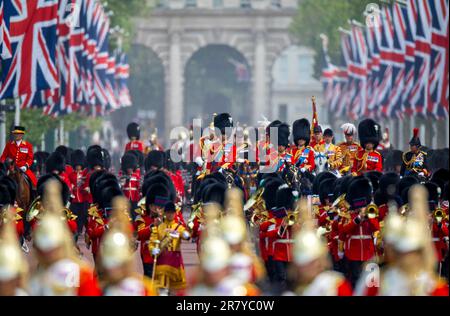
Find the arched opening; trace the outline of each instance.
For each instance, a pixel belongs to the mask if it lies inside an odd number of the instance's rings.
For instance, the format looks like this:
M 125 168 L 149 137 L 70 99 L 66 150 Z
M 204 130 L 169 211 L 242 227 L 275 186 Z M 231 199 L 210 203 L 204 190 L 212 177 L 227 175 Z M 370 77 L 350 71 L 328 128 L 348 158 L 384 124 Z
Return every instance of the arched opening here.
M 250 68 L 246 59 L 238 50 L 226 45 L 208 45 L 195 52 L 191 58 L 187 62 L 185 70 L 185 111 L 184 116 L 190 123 L 195 118 L 202 118 L 205 123 L 209 123 L 213 113 L 229 112 L 235 120 L 243 124 L 249 121 L 251 112 L 251 77 Z
M 140 122 L 141 126 L 141 139 L 148 140 L 152 132 L 157 128 L 159 133 L 164 130 L 165 100 L 164 67 L 161 60 L 154 51 L 143 45 L 133 45 L 128 53 L 128 58 L 130 65 L 130 71 L 129 88 L 133 103 L 132 107 L 120 109 L 112 114 L 112 124 L 116 130 L 121 131 L 119 134 L 126 135 L 124 132 L 128 123 L 132 121 Z

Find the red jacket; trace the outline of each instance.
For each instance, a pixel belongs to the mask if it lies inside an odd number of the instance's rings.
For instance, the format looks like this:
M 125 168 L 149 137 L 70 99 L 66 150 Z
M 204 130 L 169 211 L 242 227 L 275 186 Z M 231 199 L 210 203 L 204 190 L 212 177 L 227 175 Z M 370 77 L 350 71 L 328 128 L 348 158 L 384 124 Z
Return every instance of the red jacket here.
M 363 220 L 358 224 L 355 222 L 355 218 L 359 215 L 354 211 L 351 215 L 351 220 L 346 222 L 341 222 L 338 227 L 339 233 L 339 237 L 345 242 L 344 253 L 347 259 L 354 261 L 366 261 L 371 259 L 375 253 L 373 234 L 380 229 L 378 218 Z
M 134 171 L 127 179 L 125 183 L 122 187 L 122 192 L 123 190 L 124 194 L 130 201 L 135 202 L 139 202 L 140 198 L 140 172 L 138 171 Z M 119 173 L 119 178 L 121 175 L 121 173 Z
M 152 231 L 152 226 L 155 220 L 151 216 L 144 214 L 146 215 L 138 215 L 135 220 L 134 225 L 135 231 L 137 231 L 137 238 L 140 242 L 140 250 L 141 256 L 143 263 L 149 264 L 153 263 L 153 257 L 150 252 L 149 248 L 149 244 Z
M 447 225 L 443 220 L 441 226 L 442 227 L 439 227 L 435 219 L 433 219 L 432 228 L 432 234 L 433 240 L 437 254 L 437 258 L 439 262 L 444 260 L 445 255 L 448 250 L 447 245 L 444 239 L 445 237 L 449 238 L 449 230 Z
M 383 171 L 383 160 L 381 154 L 377 151 L 367 151 L 361 148 L 356 155 L 353 165 L 352 169 L 352 173 L 357 174 L 355 175 L 360 175 L 365 172 L 369 171 L 373 171 L 373 170 L 381 172 Z
M 144 153 L 145 147 L 143 142 L 139 140 L 134 140 L 136 141 L 131 141 L 127 143 L 125 148 L 125 152 L 132 150 L 138 150 Z
M 273 260 L 277 261 L 290 262 L 292 261 L 292 246 L 293 244 L 291 228 L 289 226 L 281 236 L 279 233 L 280 228 L 284 218 L 275 218 L 276 223 L 275 227 L 271 226 L 266 236 L 270 238 L 269 244 L 272 244 Z
M 37 181 L 36 177 L 30 168 L 33 163 L 33 157 L 34 157 L 32 144 L 24 140 L 23 139 L 19 145 L 14 141 L 8 142 L 6 145 L 0 158 L 0 162 L 4 163 L 8 158 L 14 161 L 15 165 L 20 168 L 26 165 L 27 169 L 25 173 L 29 178 L 33 185 L 33 186 L 37 186 Z
M 267 261 L 270 256 L 273 256 L 273 242 L 274 238 L 270 238 L 268 235 L 268 231 L 273 231 L 276 227 L 276 223 L 275 219 L 272 218 L 262 223 L 259 227 L 259 245 L 261 256 L 264 261 Z
M 311 172 L 315 170 L 315 165 L 314 150 L 309 146 L 305 146 L 307 147 L 300 147 L 302 148 L 294 147 L 292 150 L 293 163 L 299 167 L 299 168 L 303 168 L 307 169 L 307 171 Z
M 91 250 L 94 257 L 95 258 L 98 250 L 101 238 L 106 229 L 106 226 L 109 220 L 103 216 L 100 210 L 94 209 L 94 207 L 91 207 L 88 212 L 89 212 L 88 224 L 87 229 L 87 234 L 89 237 L 91 244 Z
M 72 203 L 80 203 L 87 202 L 89 199 L 89 194 L 88 192 L 84 190 L 88 172 L 88 169 L 84 169 L 79 172 L 75 171 L 75 170 L 70 173 L 68 179 L 69 177 L 69 180 L 72 185 L 72 193 L 73 197 L 72 199 Z

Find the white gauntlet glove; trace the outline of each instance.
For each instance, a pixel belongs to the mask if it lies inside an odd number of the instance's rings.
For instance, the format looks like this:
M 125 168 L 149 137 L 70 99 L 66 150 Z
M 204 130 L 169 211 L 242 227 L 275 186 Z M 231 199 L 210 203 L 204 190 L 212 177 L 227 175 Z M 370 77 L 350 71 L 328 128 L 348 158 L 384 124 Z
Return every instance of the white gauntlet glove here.
M 182 238 L 186 240 L 188 240 L 190 237 L 190 233 L 188 231 L 184 231 L 182 234 Z
M 306 168 L 302 167 L 300 170 L 301 173 L 305 173 L 306 172 Z
M 21 168 L 20 166 L 20 170 L 23 172 L 26 172 L 27 171 L 27 167 L 26 166 L 22 166 Z
M 160 249 L 158 248 L 153 248 L 152 251 L 152 255 L 155 256 L 159 255 L 160 253 Z

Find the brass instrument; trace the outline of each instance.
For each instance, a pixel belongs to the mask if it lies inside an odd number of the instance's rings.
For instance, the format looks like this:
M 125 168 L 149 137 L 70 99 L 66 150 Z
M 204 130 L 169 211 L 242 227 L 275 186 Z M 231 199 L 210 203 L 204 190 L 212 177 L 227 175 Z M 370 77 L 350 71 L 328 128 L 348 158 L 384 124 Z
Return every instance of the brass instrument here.
M 42 204 L 40 196 L 38 196 L 32 203 L 28 212 L 26 216 L 26 220 L 29 222 L 30 222 L 36 218 L 40 213 L 42 209 Z
M 255 193 L 244 205 L 244 212 L 247 214 L 251 214 L 250 219 L 250 225 L 253 227 L 258 226 L 268 219 L 269 215 L 266 207 L 265 202 L 262 196 L 264 192 L 264 187 L 260 187 Z
M 278 231 L 278 235 L 281 236 L 283 236 L 286 231 L 289 227 L 291 227 L 297 223 L 299 219 L 299 217 L 300 211 L 298 210 L 294 211 L 288 211 L 286 216 L 283 218 L 282 222 Z
M 402 216 L 407 216 L 409 213 L 409 206 L 410 205 L 406 204 L 402 206 L 401 206 L 398 211 L 400 212 L 398 213 Z
M 367 206 L 366 211 L 366 213 L 368 217 L 369 218 L 374 219 L 372 218 L 377 218 L 379 215 L 379 210 L 377 205 L 373 203 L 371 203 Z
M 351 216 L 348 211 L 349 210 L 349 206 L 347 201 L 345 200 L 346 194 L 344 193 L 336 199 L 333 203 L 331 207 L 331 209 L 336 209 L 338 214 L 340 217 L 349 219 L 352 217 Z
M 441 208 L 437 208 L 433 213 L 433 216 L 437 223 L 441 223 L 442 221 L 447 219 L 447 217 L 446 215 Z
M 195 218 L 198 218 L 199 221 L 202 222 L 204 221 L 202 209 L 202 203 L 200 202 L 192 206 L 192 208 L 190 216 L 187 222 L 187 224 L 188 228 L 192 230 L 194 226 L 194 222 Z

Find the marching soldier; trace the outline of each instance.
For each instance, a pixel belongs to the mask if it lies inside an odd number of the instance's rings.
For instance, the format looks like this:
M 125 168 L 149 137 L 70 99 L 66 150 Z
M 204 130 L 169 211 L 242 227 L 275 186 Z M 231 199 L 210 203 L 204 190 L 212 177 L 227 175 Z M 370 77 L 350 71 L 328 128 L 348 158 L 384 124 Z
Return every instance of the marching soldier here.
M 312 173 L 315 169 L 314 150 L 309 146 L 310 138 L 311 140 L 310 131 L 310 122 L 306 119 L 301 119 L 294 122 L 293 127 L 293 134 L 294 146 L 292 150 L 293 162 L 300 170 L 301 173 L 308 172 Z
M 37 270 L 32 277 L 30 283 L 30 294 L 34 296 L 99 296 L 100 292 L 97 280 L 94 275 L 93 270 L 82 261 L 78 259 L 74 252 L 75 246 L 72 238 L 65 222 L 61 219 L 63 207 L 58 186 L 61 186 L 54 180 L 47 182 L 44 203 L 45 211 L 43 216 L 33 233 L 34 247 L 36 251 L 36 257 L 38 261 L 38 266 Z
M 91 205 L 93 202 L 93 198 L 90 186 L 90 180 L 92 175 L 97 171 L 104 170 L 105 164 L 104 158 L 104 154 L 101 147 L 97 145 L 91 145 L 87 150 L 86 155 L 86 159 L 88 170 L 85 181 L 84 182 L 83 189 L 87 194 L 87 202 Z
M 350 123 L 344 123 L 341 127 L 344 133 L 345 141 L 337 145 L 341 149 L 342 155 L 342 163 L 339 170 L 342 175 L 350 174 L 353 167 L 355 158 L 358 152 L 360 151 L 361 147 L 358 143 L 354 141 L 354 137 L 356 133 L 356 126 Z
M 49 173 L 57 175 L 68 187 L 70 191 L 72 187 L 72 185 L 69 178 L 69 173 L 66 172 L 67 166 L 66 167 L 65 157 L 61 154 L 57 152 L 53 152 L 47 159 L 45 163 L 45 167 L 48 174 L 50 174 Z
M 217 148 L 211 150 L 213 151 L 211 163 L 212 164 L 211 173 L 221 168 L 234 170 L 234 165 L 236 161 L 237 157 L 237 149 L 234 140 L 233 134 L 229 135 L 225 133 L 234 127 L 233 120 L 230 114 L 226 113 L 222 113 L 214 116 L 214 127 L 220 130 L 221 135 L 218 146 L 213 146 Z
M 370 119 L 367 119 L 359 123 L 358 132 L 362 147 L 359 149 L 355 157 L 353 166 L 352 171 L 352 175 L 356 176 L 372 170 L 382 172 L 383 170 L 383 159 L 380 153 L 374 149 L 378 146 L 380 138 L 380 127 L 377 123 Z
M 140 139 L 140 127 L 138 123 L 133 122 L 128 124 L 127 129 L 127 134 L 129 138 L 130 142 L 127 143 L 125 148 L 125 152 L 132 150 L 138 150 L 144 153 L 144 148 L 145 150 L 144 144 Z
M 138 165 L 138 161 L 136 157 L 133 153 L 127 152 L 123 156 L 121 160 L 121 169 L 119 173 L 119 177 L 121 185 L 122 190 L 131 203 L 131 209 L 133 210 L 137 208 L 137 205 L 140 199 L 140 173 L 137 169 Z M 134 212 L 131 216 L 134 217 Z
M 33 163 L 33 148 L 32 144 L 27 141 L 23 140 L 25 133 L 25 127 L 19 126 L 15 126 L 13 131 L 11 132 L 13 136 L 14 140 L 7 143 L 0 158 L 0 162 L 3 163 L 8 159 L 12 160 L 17 167 L 27 176 L 31 183 L 33 188 L 35 188 L 37 184 L 37 179 L 33 172 L 32 172 L 30 168 Z
M 427 153 L 421 150 L 421 144 L 419 136 L 419 129 L 414 127 L 413 136 L 409 143 L 410 147 L 410 151 L 403 153 L 402 159 L 403 163 L 400 172 L 402 176 L 415 175 L 424 178 L 428 178 L 429 174 L 427 162 Z
M 369 217 L 367 211 L 367 206 L 372 202 L 372 186 L 367 178 L 360 177 L 351 182 L 345 199 L 350 204 L 350 218 L 342 221 L 339 226 L 339 232 L 340 238 L 345 242 L 344 253 L 348 263 L 348 267 L 347 276 L 353 287 L 361 274 L 363 264 L 374 257 L 375 253 L 374 240 L 374 234 L 380 230 L 378 219 Z
M 0 179 L 0 228 L 7 215 L 7 210 L 10 209 L 13 215 L 17 236 L 23 242 L 24 228 L 24 210 L 18 207 L 15 202 L 17 185 L 12 179 L 6 176 L 2 176 Z

